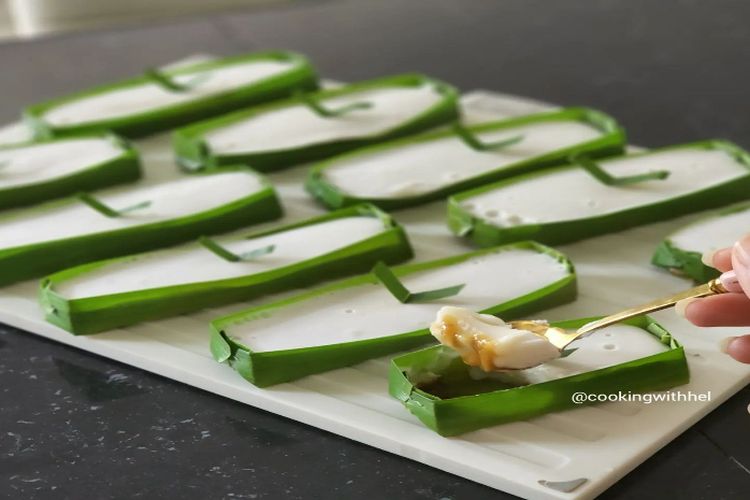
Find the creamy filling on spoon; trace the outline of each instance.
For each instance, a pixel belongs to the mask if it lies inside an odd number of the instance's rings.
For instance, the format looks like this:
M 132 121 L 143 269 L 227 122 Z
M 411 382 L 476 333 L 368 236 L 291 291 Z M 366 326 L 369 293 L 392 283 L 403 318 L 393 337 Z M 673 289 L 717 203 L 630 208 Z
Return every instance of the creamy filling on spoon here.
M 562 352 L 544 337 L 527 330 L 515 329 L 501 319 L 490 315 L 476 313 L 468 309 L 458 307 L 449 306 L 439 309 L 436 320 L 430 326 L 431 333 L 443 344 L 457 351 L 467 365 L 478 367 L 487 372 L 510 369 L 524 369 L 544 363 L 560 357 Z

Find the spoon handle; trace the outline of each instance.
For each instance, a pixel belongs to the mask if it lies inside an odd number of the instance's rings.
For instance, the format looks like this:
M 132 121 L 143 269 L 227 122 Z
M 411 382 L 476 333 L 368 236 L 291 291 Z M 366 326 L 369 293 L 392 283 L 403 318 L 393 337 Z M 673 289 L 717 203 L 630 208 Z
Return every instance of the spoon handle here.
M 633 317 L 668 308 L 673 306 L 681 300 L 691 298 L 700 298 L 730 292 L 723 284 L 721 280 L 718 278 L 707 283 L 672 296 L 663 298 L 632 308 L 617 313 L 587 324 L 583 326 L 576 331 L 576 337 L 578 337 L 599 329 L 612 325 Z

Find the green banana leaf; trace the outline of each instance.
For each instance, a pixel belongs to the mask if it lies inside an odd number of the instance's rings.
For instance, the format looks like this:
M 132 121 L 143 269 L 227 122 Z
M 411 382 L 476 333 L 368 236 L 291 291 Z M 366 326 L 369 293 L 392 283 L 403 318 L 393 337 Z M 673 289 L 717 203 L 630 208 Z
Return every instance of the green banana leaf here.
M 179 282 L 161 286 L 137 285 L 141 288 L 109 293 L 103 292 L 81 297 L 66 297 L 62 288 L 81 279 L 103 277 L 105 281 L 110 279 L 112 270 L 120 270 L 132 273 L 142 263 L 155 258 L 179 256 L 187 254 L 197 246 L 184 245 L 171 249 L 87 264 L 54 274 L 41 282 L 41 301 L 47 320 L 77 335 L 95 333 L 144 321 L 173 316 L 215 306 L 246 300 L 364 271 L 378 261 L 397 263 L 411 258 L 413 254 L 405 232 L 392 218 L 372 206 L 362 205 L 271 230 L 232 237 L 228 244 L 264 238 L 264 242 L 257 245 L 265 251 L 255 253 L 254 259 L 274 259 L 275 255 L 271 248 L 274 238 L 282 240 L 284 233 L 315 225 L 322 227 L 325 223 L 346 218 L 375 218 L 381 229 L 377 233 L 357 239 L 352 238 L 353 242 L 307 258 L 253 272 L 240 273 L 232 277 L 213 276 L 191 281 L 189 273 L 210 266 L 211 259 L 222 259 L 215 247 L 227 248 L 216 242 L 195 260 L 189 260 L 176 270 Z M 286 245 L 305 250 L 312 244 L 310 239 Z
M 730 246 L 737 240 L 750 232 L 750 203 L 741 203 L 715 212 L 688 225 L 669 236 L 658 245 L 652 258 L 652 264 L 668 269 L 676 274 L 681 274 L 690 278 L 699 283 L 705 283 L 717 277 L 721 274 L 717 269 L 705 265 L 702 261 L 703 252 L 710 249 L 717 249 Z M 699 226 L 704 234 L 705 247 L 699 248 L 686 246 L 678 243 L 682 233 L 696 230 Z M 731 237 L 726 227 L 729 222 L 733 229 Z
M 291 52 L 273 51 L 227 57 L 160 72 L 152 70 L 143 75 L 119 82 L 100 86 L 81 92 L 33 105 L 25 109 L 25 118 L 39 137 L 52 137 L 106 130 L 110 130 L 127 137 L 140 137 L 234 110 L 241 107 L 254 105 L 289 96 L 297 90 L 313 90 L 317 88 L 317 77 L 313 68 L 305 57 Z M 211 85 L 210 71 L 256 62 L 261 63 L 287 63 L 289 67 L 273 75 L 228 89 L 199 95 L 193 92 L 188 99 L 175 102 L 165 98 L 163 103 L 134 112 L 124 111 L 114 117 L 53 123 L 48 117 L 51 112 L 78 102 L 92 102 L 111 93 L 129 90 L 154 84 L 159 85 L 170 94 L 179 94 L 187 90 L 199 90 L 202 84 Z M 192 88 L 181 89 L 169 84 L 172 78 L 196 74 Z
M 561 164 L 571 155 L 585 153 L 592 157 L 608 156 L 622 153 L 626 140 L 624 131 L 614 119 L 601 112 L 584 108 L 569 108 L 561 110 L 519 117 L 466 127 L 463 132 L 455 129 L 433 132 L 360 150 L 333 158 L 312 168 L 306 183 L 307 190 L 324 205 L 330 208 L 337 208 L 363 202 L 369 202 L 387 210 L 399 209 L 423 204 L 444 198 L 451 194 L 523 173 Z M 518 141 L 503 141 L 499 146 L 503 149 L 518 144 L 512 155 L 518 159 L 503 163 L 499 156 L 497 168 L 443 185 L 418 194 L 403 195 L 388 197 L 363 197 L 348 193 L 326 176 L 329 170 L 348 165 L 355 165 L 360 161 L 383 155 L 386 162 L 401 151 L 407 153 L 415 146 L 433 143 L 444 142 L 446 138 L 452 138 L 457 142 L 464 140 L 468 143 L 459 145 L 470 150 L 474 148 L 477 161 L 483 160 L 486 155 L 492 153 L 493 146 L 488 144 L 485 149 L 465 139 L 465 133 L 477 138 L 479 134 L 507 130 L 510 135 L 515 130 L 531 125 L 552 123 L 557 122 L 575 122 L 589 125 L 602 133 L 599 137 L 564 148 L 532 151 L 524 150 L 524 143 L 520 135 Z M 427 158 L 430 165 L 444 161 L 440 158 Z M 457 172 L 461 172 L 466 164 L 456 165 Z M 435 179 L 427 178 L 420 181 L 429 182 Z
M 522 385 L 523 375 L 511 375 L 494 378 L 477 378 L 454 351 L 444 346 L 436 346 L 399 356 L 392 360 L 389 373 L 389 392 L 428 427 L 445 436 L 452 436 L 504 423 L 532 418 L 547 413 L 575 408 L 592 402 L 575 403 L 573 399 L 576 393 L 600 395 L 636 393 L 663 390 L 689 382 L 689 371 L 683 348 L 667 331 L 647 316 L 641 316 L 624 322 L 657 337 L 668 349 L 659 353 L 615 365 L 547 381 Z M 579 328 L 594 318 L 558 322 L 553 325 L 571 329 Z
M 458 115 L 458 93 L 454 88 L 442 82 L 417 74 L 405 74 L 352 84 L 308 95 L 304 99 L 300 96 L 248 110 L 243 110 L 182 128 L 174 132 L 173 143 L 178 163 L 188 170 L 210 169 L 239 162 L 247 164 L 260 171 L 267 172 L 331 156 L 360 147 L 412 134 L 455 120 Z M 309 107 L 308 100 L 323 103 L 328 99 L 385 89 L 413 88 L 430 85 L 440 97 L 435 104 L 419 114 L 404 117 L 404 121 L 396 126 L 362 136 L 353 136 L 332 140 L 316 140 L 314 135 L 303 145 L 280 149 L 273 149 L 241 153 L 224 153 L 212 150 L 207 140 L 207 135 L 214 131 L 252 120 L 264 115 L 282 112 L 298 107 Z M 366 119 L 368 110 L 365 109 L 356 115 L 361 120 Z M 332 120 L 347 120 L 346 116 L 324 116 Z M 309 130 L 313 135 L 317 130 Z
M 140 162 L 138 152 L 126 141 L 113 134 L 74 137 L 63 139 L 21 143 L 10 146 L 0 146 L 0 209 L 4 209 L 34 204 L 69 195 L 84 190 L 91 190 L 137 180 L 141 175 Z M 60 147 L 59 155 L 66 155 L 65 147 L 80 140 L 99 140 L 111 143 L 121 150 L 120 154 L 107 160 L 94 164 L 82 164 L 77 169 L 62 175 L 55 175 L 46 179 L 19 183 L 19 177 L 23 177 L 23 172 L 16 172 L 11 176 L 7 170 L 17 155 L 30 151 L 48 149 L 56 146 Z M 9 177 L 13 183 L 9 184 L 3 181 Z
M 414 318 L 407 315 L 409 308 L 420 307 L 414 304 L 402 304 L 387 296 L 374 310 L 357 301 L 358 294 L 379 293 L 383 288 L 372 273 L 316 289 L 284 300 L 239 312 L 213 321 L 211 325 L 211 351 L 218 362 L 227 362 L 247 380 L 257 386 L 262 387 L 289 381 L 305 376 L 359 363 L 365 360 L 420 346 L 434 341 L 427 328 L 414 329 Z M 510 282 L 504 284 L 506 296 L 500 303 L 492 303 L 493 298 L 482 295 L 483 305 L 469 301 L 464 292 L 462 305 L 507 318 L 519 317 L 574 300 L 576 293 L 576 279 L 573 267 L 566 257 L 552 249 L 530 241 L 501 247 L 482 250 L 429 262 L 405 265 L 393 269 L 396 275 L 405 279 L 416 274 L 423 276 L 469 262 L 474 267 L 481 258 L 516 250 L 547 256 L 551 263 L 561 264 L 561 277 L 549 277 L 539 287 L 532 290 Z M 237 328 L 256 328 L 259 336 L 264 335 L 263 328 L 253 324 L 271 318 L 282 320 L 302 316 L 302 325 L 294 323 L 288 327 L 290 336 L 295 327 L 306 329 L 304 313 L 298 312 L 311 304 L 330 312 L 330 329 L 344 329 L 343 319 L 336 320 L 334 313 L 342 311 L 345 317 L 366 309 L 360 322 L 374 322 L 379 317 L 388 319 L 396 316 L 403 325 L 399 329 L 366 339 L 358 338 L 356 334 L 344 335 L 344 340 L 328 344 L 316 342 L 316 334 L 310 331 L 311 346 L 256 352 L 235 334 Z M 430 311 L 419 311 L 427 317 L 425 324 L 436 315 L 437 309 L 452 300 L 447 298 L 430 304 Z M 487 265 L 486 274 L 494 280 L 503 280 L 504 276 L 496 270 L 497 261 L 493 261 L 495 266 Z M 455 300 L 461 300 L 461 292 Z M 343 302 L 335 302 L 339 296 Z
M 12 239 L 4 246 L 0 243 L 0 286 L 28 279 L 40 277 L 52 272 L 85 263 L 163 247 L 190 240 L 204 234 L 214 234 L 281 217 L 281 209 L 275 191 L 268 181 L 257 173 L 243 167 L 237 167 L 221 173 L 199 174 L 203 176 L 241 173 L 258 178 L 260 189 L 238 198 L 228 200 L 223 204 L 204 211 L 153 222 L 145 218 L 143 223 L 100 230 L 94 228 L 83 234 L 78 232 L 67 237 L 54 237 L 28 243 L 14 243 Z M 3 242 L 3 231 L 13 224 L 24 224 L 23 231 L 33 231 L 33 219 L 41 217 L 56 217 L 62 209 L 82 204 L 80 196 L 53 201 L 31 208 L 8 212 L 0 216 L 0 242 Z M 139 192 L 140 188 L 131 188 L 126 191 L 121 190 L 117 192 Z M 102 213 L 101 218 L 115 216 Z
M 583 165 L 571 165 L 523 175 L 460 193 L 448 199 L 448 225 L 455 234 L 466 237 L 479 246 L 488 246 L 529 239 L 552 245 L 562 244 L 653 222 L 664 220 L 746 199 L 750 190 L 750 155 L 734 144 L 723 141 L 703 141 L 602 160 L 600 164 L 623 161 L 640 169 L 639 160 L 648 162 L 661 156 L 679 155 L 692 151 L 725 154 L 730 163 L 737 165 L 737 175 L 726 181 L 707 186 L 700 184 L 712 182 L 712 177 L 695 176 L 688 189 L 683 187 L 680 195 L 650 203 L 604 211 L 587 217 L 536 222 L 523 221 L 517 224 L 498 225 L 490 217 L 473 213 L 472 209 L 478 197 L 514 187 L 523 183 L 534 187 L 533 195 L 544 201 L 556 210 L 552 217 L 556 216 L 565 206 L 587 202 L 578 190 L 587 182 L 589 173 Z M 669 183 L 671 171 L 660 171 L 620 178 L 625 181 L 648 177 L 647 181 L 622 185 L 608 185 L 602 181 L 599 194 L 606 201 L 617 199 L 619 192 L 628 195 L 642 190 L 647 195 L 658 182 Z M 557 176 L 576 169 L 580 170 L 580 183 L 575 192 L 564 188 L 557 192 L 548 192 L 542 195 L 539 189 L 546 184 L 553 189 L 560 186 Z M 512 211 L 518 207 L 509 205 L 508 210 Z M 685 168 L 692 167 L 686 161 Z M 522 195 L 531 197 L 531 192 Z

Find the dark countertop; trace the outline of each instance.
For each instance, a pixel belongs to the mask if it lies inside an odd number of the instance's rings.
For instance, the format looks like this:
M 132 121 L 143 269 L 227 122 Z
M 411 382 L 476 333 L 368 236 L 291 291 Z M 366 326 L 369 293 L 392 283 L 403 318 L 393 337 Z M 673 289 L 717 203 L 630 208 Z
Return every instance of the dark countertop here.
M 750 3 L 742 1 L 567 0 L 449 1 L 316 1 L 169 23 L 1 44 L 0 123 L 14 119 L 25 104 L 114 79 L 197 52 L 227 54 L 266 48 L 291 48 L 308 54 L 324 76 L 353 80 L 406 71 L 420 71 L 451 81 L 464 89 L 489 88 L 570 105 L 585 104 L 609 112 L 624 122 L 634 143 L 652 146 L 715 137 L 728 138 L 750 148 Z M 0 498 L 102 499 L 107 498 L 297 498 L 480 499 L 510 496 L 396 456 L 162 378 L 0 325 Z M 746 388 L 612 487 L 602 498 L 750 498 L 750 388 Z

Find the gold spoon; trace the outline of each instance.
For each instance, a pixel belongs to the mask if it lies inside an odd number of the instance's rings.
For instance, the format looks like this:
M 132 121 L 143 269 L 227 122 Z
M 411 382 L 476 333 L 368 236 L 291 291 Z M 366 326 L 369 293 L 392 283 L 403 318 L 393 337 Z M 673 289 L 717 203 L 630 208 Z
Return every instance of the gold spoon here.
M 526 330 L 546 338 L 551 343 L 562 351 L 572 342 L 584 335 L 596 330 L 612 325 L 633 317 L 672 307 L 681 300 L 692 298 L 701 298 L 726 293 L 737 293 L 741 290 L 734 274 L 731 271 L 707 283 L 669 297 L 663 298 L 629 309 L 617 313 L 587 324 L 574 331 L 570 331 L 557 327 L 550 327 L 538 322 L 526 320 L 510 321 L 509 325 L 516 329 Z

